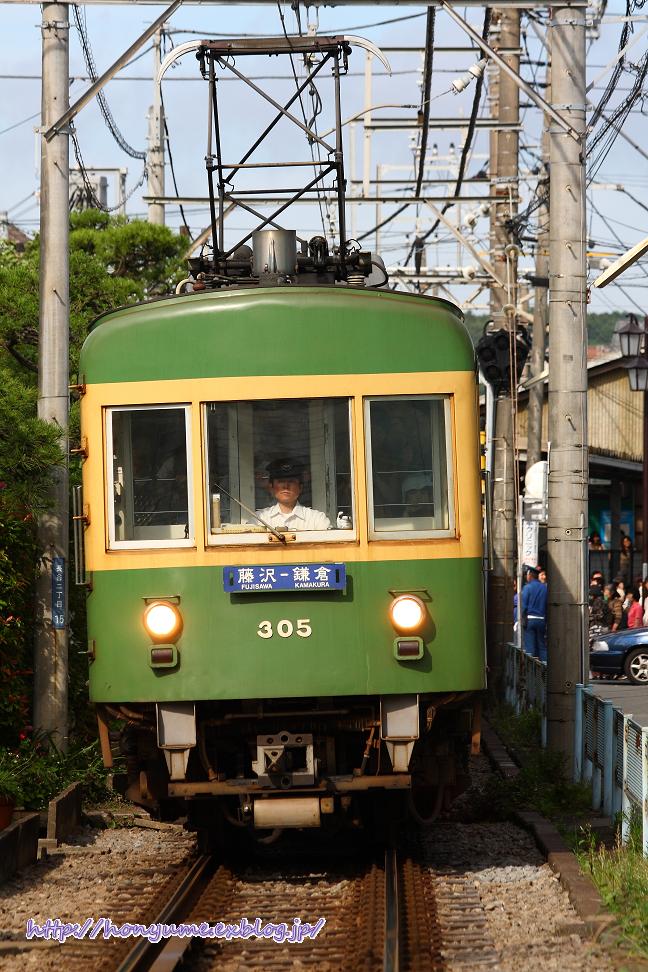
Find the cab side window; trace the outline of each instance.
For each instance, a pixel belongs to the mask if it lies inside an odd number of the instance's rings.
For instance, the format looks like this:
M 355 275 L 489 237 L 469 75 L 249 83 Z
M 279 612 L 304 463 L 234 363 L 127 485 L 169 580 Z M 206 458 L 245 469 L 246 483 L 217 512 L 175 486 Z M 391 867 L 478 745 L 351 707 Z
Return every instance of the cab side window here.
M 412 535 L 433 536 L 451 535 L 454 529 L 454 512 L 452 506 L 451 464 L 449 460 L 450 444 L 450 404 L 447 396 L 395 396 L 367 399 L 365 405 L 367 438 L 368 484 L 370 515 L 370 535 L 374 538 L 406 538 Z
M 193 527 L 190 501 L 190 480 L 187 406 L 154 406 L 135 408 L 113 408 L 107 410 L 109 526 L 109 542 L 111 547 L 162 546 L 187 546 L 193 544 Z

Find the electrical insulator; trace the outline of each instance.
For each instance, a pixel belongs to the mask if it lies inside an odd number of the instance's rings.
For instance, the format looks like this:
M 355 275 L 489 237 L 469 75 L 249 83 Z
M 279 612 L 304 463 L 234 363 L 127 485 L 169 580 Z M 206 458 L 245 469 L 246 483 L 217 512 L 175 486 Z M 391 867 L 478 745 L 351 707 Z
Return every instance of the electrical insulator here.
M 466 89 L 474 80 L 482 77 L 487 63 L 487 58 L 483 58 L 471 66 L 466 74 L 452 81 L 451 87 L 456 95 Z

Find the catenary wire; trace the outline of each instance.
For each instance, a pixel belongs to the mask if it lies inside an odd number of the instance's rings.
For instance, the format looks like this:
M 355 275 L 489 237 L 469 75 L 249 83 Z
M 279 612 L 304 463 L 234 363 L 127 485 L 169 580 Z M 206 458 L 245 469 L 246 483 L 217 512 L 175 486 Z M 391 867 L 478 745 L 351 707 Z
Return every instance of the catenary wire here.
M 118 128 L 103 91 L 99 91 L 96 96 L 100 111 L 108 128 L 118 145 L 126 154 L 135 159 L 146 160 L 146 152 L 134 149 L 126 140 Z M 97 81 L 98 75 L 87 31 L 85 10 L 81 11 L 77 5 L 73 3 L 72 8 L 75 22 L 80 39 L 86 68 L 93 81 Z
M 471 149 L 483 87 L 483 73 L 476 80 L 475 90 L 468 128 L 462 151 L 453 194 L 455 197 L 460 195 L 468 159 Z M 422 245 L 437 229 L 441 222 L 440 218 L 437 218 L 431 228 L 427 230 L 424 234 L 413 241 L 403 263 L 408 264 L 415 249 L 419 249 Z M 486 41 L 489 35 L 491 18 L 491 10 L 488 6 L 485 10 L 482 31 L 482 38 Z M 445 214 L 455 203 L 445 203 L 440 213 Z

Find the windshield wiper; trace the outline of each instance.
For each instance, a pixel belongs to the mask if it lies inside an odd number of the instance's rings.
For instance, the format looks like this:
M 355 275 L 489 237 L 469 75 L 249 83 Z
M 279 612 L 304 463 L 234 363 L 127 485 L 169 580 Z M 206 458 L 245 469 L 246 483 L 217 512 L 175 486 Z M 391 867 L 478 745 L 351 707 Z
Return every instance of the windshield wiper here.
M 287 545 L 287 541 L 285 536 L 277 531 L 269 524 L 265 521 L 253 510 L 249 508 L 220 484 L 216 482 L 215 487 L 235 502 L 244 511 L 250 514 L 282 543 Z

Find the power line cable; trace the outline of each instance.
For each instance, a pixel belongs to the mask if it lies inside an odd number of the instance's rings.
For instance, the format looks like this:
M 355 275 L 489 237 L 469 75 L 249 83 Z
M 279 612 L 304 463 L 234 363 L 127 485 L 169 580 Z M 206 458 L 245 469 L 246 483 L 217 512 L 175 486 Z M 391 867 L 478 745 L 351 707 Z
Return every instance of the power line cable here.
M 120 148 L 128 155 L 133 158 L 145 161 L 147 155 L 146 151 L 139 151 L 133 148 L 125 139 L 119 130 L 106 100 L 104 92 L 100 91 L 96 96 L 101 113 L 108 128 Z M 77 5 L 73 3 L 72 7 L 75 22 L 80 39 L 86 68 L 93 81 L 97 81 L 98 75 L 87 31 L 85 10 L 81 11 Z
M 8 208 L 7 212 L 11 212 L 12 210 L 17 209 L 30 200 L 36 194 L 34 189 L 30 194 L 19 201 L 18 203 L 14 204 Z
M 607 104 L 611 97 L 624 70 L 625 62 L 625 53 L 622 53 L 615 65 L 611 76 L 590 120 L 590 126 L 594 127 L 601 118 Z M 634 28 L 631 21 L 626 21 L 623 25 L 618 47 L 619 52 L 622 52 L 626 46 L 629 37 Z M 633 0 L 626 0 L 626 16 L 631 14 L 634 4 Z M 643 7 L 643 0 L 639 0 L 639 5 Z
M 180 196 L 176 176 L 171 144 L 170 135 L 167 120 L 167 116 L 161 86 L 160 87 L 160 101 L 168 156 L 173 185 L 177 196 Z M 179 211 L 190 240 L 192 239 L 190 227 L 186 218 L 183 206 L 179 203 Z M 160 36 L 161 44 L 165 47 L 166 32 L 162 30 Z
M 456 197 L 460 195 L 469 154 L 471 150 L 484 82 L 483 72 L 476 80 L 475 90 L 468 128 L 461 155 L 453 195 Z M 404 265 L 408 264 L 415 249 L 419 249 L 422 245 L 437 229 L 441 222 L 441 218 L 437 218 L 431 228 L 413 242 L 404 261 Z M 485 42 L 489 36 L 491 17 L 491 10 L 488 6 L 485 10 L 482 32 L 482 37 Z M 453 206 L 454 202 L 445 203 L 441 211 L 442 216 Z
M 425 63 L 422 94 L 421 112 L 423 116 L 423 123 L 419 148 L 419 161 L 415 195 L 420 195 L 424 173 L 429 128 L 430 110 L 430 99 L 433 68 L 433 55 L 435 31 L 435 23 L 436 7 L 429 7 L 427 13 L 425 51 Z
M 163 115 L 163 122 L 170 170 L 173 184 L 176 196 L 180 196 L 175 170 L 171 146 L 170 136 L 162 94 L 160 93 L 161 106 Z M 192 238 L 190 227 L 186 218 L 183 206 L 179 203 L 179 209 L 182 220 L 191 241 Z
M 304 124 L 308 129 L 314 124 L 322 106 L 321 98 L 315 84 L 311 82 L 309 93 L 313 102 L 314 115 L 310 124 L 307 120 L 301 92 L 298 97 Z M 281 22 L 283 34 L 291 49 L 289 57 L 295 86 L 299 90 L 299 82 L 294 63 L 291 43 L 286 27 L 280 0 L 277 0 L 277 6 Z M 327 236 L 326 226 L 322 204 L 322 190 L 318 182 L 316 189 L 318 203 L 324 236 Z M 307 135 L 315 175 L 317 175 L 318 163 L 322 161 L 319 143 L 317 148 L 318 158 L 316 162 L 313 142 Z M 324 195 L 324 202 L 330 226 L 330 213 L 328 201 Z M 319 103 L 319 110 L 317 109 L 315 97 Z
M 0 135 L 3 135 L 32 120 L 40 116 L 40 111 L 39 111 L 15 123 L 0 131 Z
M 426 16 L 425 12 L 421 13 L 411 14 L 375 22 L 327 29 L 326 35 L 332 35 L 343 34 L 357 30 L 370 29 L 396 23 L 420 18 Z M 179 27 L 175 27 L 170 30 L 170 33 L 176 33 L 200 36 L 202 37 L 209 36 L 210 30 L 183 29 Z M 219 31 L 218 36 L 226 38 L 230 37 L 241 38 L 250 37 L 252 38 L 273 36 L 266 33 L 239 33 L 232 34 Z
M 603 222 L 616 240 L 624 249 L 628 248 L 609 221 L 596 206 L 590 195 L 589 205 Z M 648 276 L 648 269 L 643 268 L 644 275 Z M 639 263 L 638 266 L 642 266 Z
M 79 169 L 87 197 L 93 204 L 94 208 L 106 213 L 111 213 L 121 209 L 143 183 L 146 179 L 148 174 L 147 166 L 145 161 L 142 173 L 139 180 L 123 198 L 114 207 L 107 207 L 103 205 L 96 195 L 94 188 L 89 178 L 88 173 L 83 160 L 76 130 L 73 122 L 70 122 L 70 137 L 72 141 L 75 156 Z
M 588 157 L 590 164 L 588 174 L 588 183 L 592 182 L 610 151 L 618 136 L 619 132 L 628 116 L 637 102 L 645 98 L 644 84 L 648 75 L 648 53 L 646 53 L 638 64 L 629 69 L 635 72 L 635 79 L 630 92 L 610 115 L 605 116 L 605 123 L 587 145 Z M 597 155 L 595 149 L 601 144 Z

